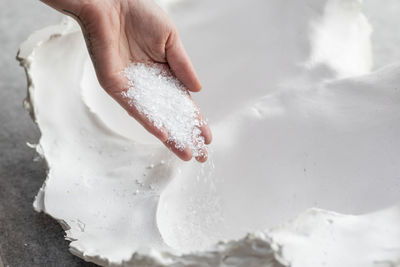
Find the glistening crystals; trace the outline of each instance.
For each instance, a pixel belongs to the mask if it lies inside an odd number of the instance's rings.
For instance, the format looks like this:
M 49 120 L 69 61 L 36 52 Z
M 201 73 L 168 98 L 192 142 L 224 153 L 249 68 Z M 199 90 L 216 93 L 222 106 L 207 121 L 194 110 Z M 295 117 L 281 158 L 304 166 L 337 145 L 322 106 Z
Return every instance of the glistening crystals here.
M 165 65 L 157 64 L 148 65 L 141 63 L 133 63 L 123 71 L 130 83 L 130 87 L 124 94 L 141 114 L 145 115 L 158 129 L 165 129 L 168 133 L 168 142 L 173 143 L 176 148 L 180 150 L 187 148 L 191 149 L 194 157 L 199 157 L 204 156 L 205 150 L 205 142 L 204 138 L 201 134 L 200 128 L 204 122 L 199 118 L 200 114 L 198 109 L 191 99 L 187 90 L 184 86 L 171 72 Z

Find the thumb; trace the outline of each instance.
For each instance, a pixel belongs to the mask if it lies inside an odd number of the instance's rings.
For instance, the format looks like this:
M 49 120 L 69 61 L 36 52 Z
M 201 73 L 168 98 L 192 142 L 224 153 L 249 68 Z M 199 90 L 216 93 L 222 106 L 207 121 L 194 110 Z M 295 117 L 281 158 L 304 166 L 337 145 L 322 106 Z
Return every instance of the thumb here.
M 166 58 L 169 65 L 171 69 L 174 74 L 190 91 L 195 92 L 200 91 L 202 87 L 200 82 L 197 76 L 193 66 L 184 48 L 179 36 L 177 32 L 171 34 L 166 44 L 165 48 Z

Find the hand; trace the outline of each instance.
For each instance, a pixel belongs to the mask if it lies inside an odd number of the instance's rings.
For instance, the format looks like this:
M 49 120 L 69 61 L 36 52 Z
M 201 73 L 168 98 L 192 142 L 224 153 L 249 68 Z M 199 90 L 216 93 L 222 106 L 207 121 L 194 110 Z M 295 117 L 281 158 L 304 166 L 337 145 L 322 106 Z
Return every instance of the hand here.
M 151 62 L 166 63 L 179 80 L 192 92 L 197 92 L 201 90 L 201 85 L 188 56 L 185 51 L 175 26 L 169 17 L 151 0 L 41 0 L 64 13 L 73 17 L 78 21 L 84 34 L 88 50 L 95 68 L 98 79 L 102 87 L 133 117 L 183 160 L 191 160 L 192 152 L 188 147 L 182 151 L 175 148 L 174 144 L 168 142 L 168 133 L 163 129 L 159 129 L 143 115 L 138 112 L 121 93 L 127 88 L 127 82 L 120 72 L 132 62 Z M 211 131 L 205 123 L 201 130 L 207 144 L 211 143 Z M 196 159 L 202 162 L 206 161 L 207 155 Z

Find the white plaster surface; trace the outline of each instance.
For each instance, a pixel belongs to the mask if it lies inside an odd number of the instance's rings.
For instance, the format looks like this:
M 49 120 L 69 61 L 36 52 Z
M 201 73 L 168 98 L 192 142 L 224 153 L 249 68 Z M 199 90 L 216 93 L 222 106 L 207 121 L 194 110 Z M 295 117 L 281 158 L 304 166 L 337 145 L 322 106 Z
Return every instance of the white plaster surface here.
M 306 0 L 196 1 L 189 0 L 170 5 L 168 10 L 177 23 L 189 52 L 203 81 L 204 91 L 195 97 L 206 114 L 214 133 L 214 140 L 208 163 L 201 165 L 195 162 L 184 163 L 179 161 L 147 133 L 102 91 L 97 82 L 80 33 L 75 24 L 68 21 L 36 33 L 21 46 L 20 57 L 32 82 L 29 89 L 30 105 L 42 135 L 36 150 L 47 160 L 49 169 L 48 177 L 35 202 L 36 209 L 47 213 L 64 224 L 72 253 L 102 265 L 169 266 L 304 266 L 395 266 L 400 258 L 400 207 L 395 204 L 399 202 L 400 182 L 400 66 L 395 49 L 385 49 L 385 44 L 399 40 L 387 32 L 373 35 L 373 28 L 384 30 L 386 16 L 356 0 Z M 374 18 L 370 23 L 362 8 Z M 219 240 L 237 240 L 217 244 Z M 375 57 L 380 65 L 373 67 Z M 397 9 L 400 4 L 391 3 Z

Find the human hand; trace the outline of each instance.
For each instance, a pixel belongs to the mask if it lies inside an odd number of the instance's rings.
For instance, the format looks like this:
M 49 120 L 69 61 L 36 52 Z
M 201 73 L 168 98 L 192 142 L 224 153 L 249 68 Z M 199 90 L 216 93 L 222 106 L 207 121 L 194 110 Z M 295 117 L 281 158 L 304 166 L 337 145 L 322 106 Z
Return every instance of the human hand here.
M 168 133 L 163 129 L 157 128 L 147 117 L 136 110 L 121 93 L 128 88 L 126 78 L 121 75 L 121 71 L 133 62 L 154 62 L 167 64 L 179 80 L 192 92 L 197 92 L 201 90 L 201 85 L 189 58 L 185 51 L 174 23 L 152 0 L 42 0 L 43 2 L 76 19 L 79 23 L 82 29 L 90 56 L 94 65 L 98 79 L 101 85 L 124 109 L 150 132 L 160 140 L 178 156 L 183 160 L 190 160 L 193 152 L 188 148 L 181 150 L 177 149 L 174 144 L 168 141 Z M 212 137 L 208 126 L 205 122 L 201 129 L 206 144 L 210 144 Z M 207 158 L 206 154 L 195 159 L 203 163 Z

